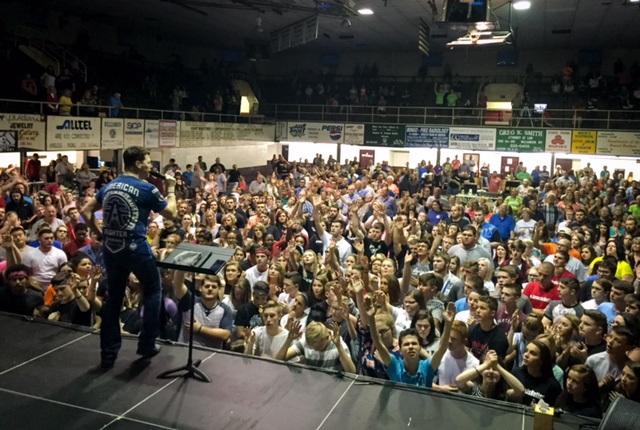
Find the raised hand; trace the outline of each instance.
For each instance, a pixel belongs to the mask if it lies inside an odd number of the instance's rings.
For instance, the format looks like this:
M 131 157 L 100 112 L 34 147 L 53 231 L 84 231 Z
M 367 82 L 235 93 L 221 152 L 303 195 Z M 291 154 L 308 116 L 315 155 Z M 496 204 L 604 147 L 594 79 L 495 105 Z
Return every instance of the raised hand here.
M 375 306 L 371 297 L 370 296 L 366 296 L 364 300 L 364 307 L 366 311 L 367 316 L 371 318 L 375 317 L 377 310 Z
M 575 344 L 571 346 L 570 351 L 571 355 L 576 358 L 580 360 L 581 362 L 585 362 L 588 356 L 588 349 L 586 345 L 582 342 Z
M 340 326 L 335 322 L 334 321 L 331 325 L 330 330 L 330 337 L 332 342 L 337 346 L 339 346 L 341 342 L 340 331 Z
M 2 238 L 2 247 L 10 251 L 13 246 L 13 240 L 10 234 L 5 234 Z
M 100 280 L 102 276 L 102 266 L 98 265 L 94 266 L 93 266 L 90 272 L 89 276 L 91 280 L 96 282 Z
M 489 350 L 491 351 L 488 351 L 485 357 L 485 362 L 489 363 L 490 367 L 494 368 L 499 364 L 497 352 L 493 350 Z
M 357 280 L 351 283 L 351 285 L 352 289 L 354 294 L 359 294 L 363 291 L 364 287 L 364 282 L 361 280 Z
M 453 302 L 449 302 L 447 307 L 443 314 L 444 321 L 450 324 L 454 321 L 456 312 L 455 304 Z
M 382 309 L 386 309 L 387 299 L 387 295 L 381 290 L 377 290 L 375 293 L 375 298 L 377 303 Z
M 288 334 L 288 338 L 291 342 L 292 341 L 298 338 L 299 334 L 300 334 L 301 326 L 300 322 L 294 319 L 294 320 L 290 327 Z
M 317 207 L 321 205 L 322 201 L 322 197 L 319 195 L 314 195 L 313 197 L 312 195 L 311 201 L 314 207 Z
M 405 264 L 407 264 L 408 262 L 409 266 L 412 262 L 414 258 L 412 253 L 407 253 L 405 257 Z
M 511 322 L 511 326 L 514 330 L 516 332 L 520 324 L 520 319 L 518 311 L 517 313 L 516 311 L 513 315 Z
M 353 244 L 354 250 L 355 248 L 358 254 L 363 254 L 364 252 L 364 244 L 361 239 L 356 239 Z

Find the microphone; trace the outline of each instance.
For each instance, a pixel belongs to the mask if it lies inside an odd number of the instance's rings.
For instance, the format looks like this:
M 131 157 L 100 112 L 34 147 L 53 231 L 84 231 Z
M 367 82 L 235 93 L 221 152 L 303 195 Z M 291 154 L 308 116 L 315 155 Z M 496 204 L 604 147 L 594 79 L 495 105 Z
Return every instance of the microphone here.
M 162 180 L 166 180 L 166 176 L 156 171 L 150 171 L 149 174 L 154 177 Z

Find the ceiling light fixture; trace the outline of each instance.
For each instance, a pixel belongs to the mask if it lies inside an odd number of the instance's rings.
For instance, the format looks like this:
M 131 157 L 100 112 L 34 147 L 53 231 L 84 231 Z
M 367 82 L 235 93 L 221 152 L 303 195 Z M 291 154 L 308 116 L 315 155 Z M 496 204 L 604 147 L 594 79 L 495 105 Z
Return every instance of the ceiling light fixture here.
M 361 15 L 373 15 L 374 13 L 371 9 L 367 8 L 362 8 L 364 9 L 359 9 L 358 12 Z
M 518 1 L 514 3 L 513 4 L 513 8 L 516 10 L 528 10 L 531 6 L 531 2 L 529 1 Z

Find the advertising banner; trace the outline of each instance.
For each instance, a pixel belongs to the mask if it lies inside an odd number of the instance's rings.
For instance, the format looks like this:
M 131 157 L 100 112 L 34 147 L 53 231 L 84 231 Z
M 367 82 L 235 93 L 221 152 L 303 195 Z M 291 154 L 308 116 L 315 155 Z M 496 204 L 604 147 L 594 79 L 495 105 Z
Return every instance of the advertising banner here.
M 629 156 L 640 157 L 640 132 L 626 132 L 600 131 L 597 134 L 597 145 L 596 154 L 601 155 L 610 155 Z
M 545 151 L 546 152 L 570 153 L 571 151 L 572 134 L 571 130 L 546 130 Z
M 529 152 L 544 152 L 545 148 L 545 144 L 546 134 L 544 130 L 536 129 L 521 129 L 497 128 L 496 151 Z
M 596 153 L 597 133 L 596 131 L 578 131 L 574 130 L 572 133 L 571 153 L 578 154 L 590 154 L 592 155 Z
M 158 144 L 160 148 L 175 148 L 177 146 L 178 125 L 176 120 L 160 120 L 158 126 Z
M 418 147 L 441 148 L 448 148 L 449 144 L 449 127 L 442 128 L 422 126 L 407 126 L 406 130 L 405 147 Z
M 351 145 L 361 146 L 364 144 L 365 136 L 365 128 L 364 124 L 345 124 L 344 144 Z
M 102 118 L 102 128 L 101 149 L 124 149 L 124 120 L 115 118 Z
M 145 121 L 141 119 L 124 119 L 124 147 L 136 146 L 145 147 Z
M 375 151 L 370 149 L 361 149 L 359 152 L 359 162 L 361 167 L 363 168 L 367 168 L 372 165 L 375 164 Z
M 451 128 L 449 138 L 449 148 L 453 149 L 480 150 L 495 150 L 496 133 L 496 129 L 492 128 Z
M 47 150 L 99 150 L 101 142 L 101 118 L 54 116 L 47 116 Z
M 296 142 L 294 141 L 321 143 L 343 143 L 344 139 L 344 124 L 313 123 L 307 122 L 288 122 L 287 131 L 287 141 Z
M 18 148 L 44 151 L 46 147 L 46 124 L 44 116 L 36 115 L 14 114 L 0 114 L 0 130 L 16 131 L 18 142 Z
M 159 120 L 145 120 L 145 129 L 144 138 L 145 142 L 144 146 L 151 149 L 159 147 L 159 138 L 158 134 L 159 128 Z
M 387 124 L 366 124 L 364 131 L 365 146 L 377 146 L 400 147 L 404 146 L 405 133 L 406 133 L 405 125 Z
M 18 151 L 17 142 L 17 131 L 0 131 L 0 152 L 14 152 Z

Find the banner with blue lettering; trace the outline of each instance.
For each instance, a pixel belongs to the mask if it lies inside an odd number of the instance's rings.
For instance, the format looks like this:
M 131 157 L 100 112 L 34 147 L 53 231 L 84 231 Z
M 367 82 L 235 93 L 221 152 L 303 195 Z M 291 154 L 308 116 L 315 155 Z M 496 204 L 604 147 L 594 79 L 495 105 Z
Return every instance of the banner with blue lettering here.
M 47 116 L 47 150 L 52 151 L 75 150 L 99 150 L 101 145 L 101 118 L 56 116 Z
M 333 143 L 344 143 L 344 124 L 328 123 L 294 122 L 287 122 L 287 141 L 294 142 Z
M 406 126 L 405 147 L 418 147 L 441 148 L 448 148 L 449 144 L 449 128 L 447 127 L 442 128 L 423 126 Z
M 449 148 L 452 149 L 477 150 L 495 150 L 496 136 L 496 128 L 477 128 L 453 127 L 450 128 L 449 141 Z

